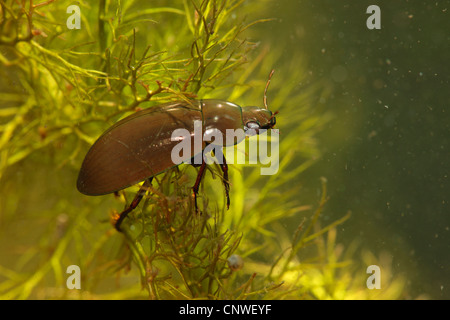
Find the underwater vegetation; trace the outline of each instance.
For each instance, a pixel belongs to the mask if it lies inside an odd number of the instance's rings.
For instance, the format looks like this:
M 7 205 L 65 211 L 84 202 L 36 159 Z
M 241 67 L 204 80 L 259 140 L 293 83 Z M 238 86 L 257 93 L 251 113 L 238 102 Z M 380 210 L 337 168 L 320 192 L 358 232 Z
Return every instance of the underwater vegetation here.
M 321 222 L 321 214 L 326 210 L 327 180 L 318 176 L 319 196 L 308 203 L 300 203 L 301 184 L 294 183 L 320 156 L 320 148 L 314 136 L 334 117 L 326 109 L 317 107 L 317 100 L 331 94 L 325 85 L 318 83 L 295 89 L 305 75 L 304 57 L 297 56 L 290 61 L 280 61 L 280 50 L 265 45 L 263 39 L 251 31 L 256 24 L 270 23 L 267 12 L 259 19 L 248 21 L 244 13 L 251 10 L 245 1 L 151 1 L 78 1 L 79 21 L 75 10 L 67 10 L 72 3 L 61 1 L 4 1 L 0 4 L 0 299 L 62 298 L 67 299 L 366 299 L 372 298 L 393 299 L 402 296 L 405 282 L 401 277 L 391 278 L 385 267 L 381 291 L 367 290 L 365 269 L 354 263 L 356 248 L 344 248 L 335 241 L 339 228 L 352 215 L 343 212 L 335 221 Z M 219 166 L 209 165 L 200 188 L 199 199 L 202 214 L 195 213 L 191 194 L 198 168 L 183 164 L 155 177 L 149 193 L 123 223 L 123 234 L 116 231 L 110 222 L 133 198 L 140 186 L 131 187 L 114 195 L 87 197 L 76 191 L 76 178 L 86 152 L 100 134 L 120 119 L 135 112 L 164 102 L 194 98 L 222 99 L 242 105 L 263 105 L 263 93 L 268 74 L 277 65 L 267 96 L 270 110 L 277 111 L 277 126 L 280 130 L 278 174 L 262 176 L 259 165 L 229 165 L 230 196 L 231 204 L 228 211 Z M 67 266 L 78 266 L 81 274 L 81 289 L 70 289 L 67 285 Z M 380 259 L 365 251 L 364 258 L 371 264 Z

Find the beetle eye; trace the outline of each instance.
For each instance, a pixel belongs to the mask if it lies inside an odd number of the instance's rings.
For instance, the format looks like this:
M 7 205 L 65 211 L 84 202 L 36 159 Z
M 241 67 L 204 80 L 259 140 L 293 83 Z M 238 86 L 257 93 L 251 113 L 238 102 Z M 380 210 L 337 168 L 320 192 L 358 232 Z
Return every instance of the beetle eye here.
M 251 121 L 247 123 L 246 124 L 244 128 L 246 135 L 251 136 L 255 135 L 257 134 L 260 127 L 259 123 Z
M 248 122 L 246 125 L 248 129 L 259 129 L 260 127 L 259 123 L 255 122 Z

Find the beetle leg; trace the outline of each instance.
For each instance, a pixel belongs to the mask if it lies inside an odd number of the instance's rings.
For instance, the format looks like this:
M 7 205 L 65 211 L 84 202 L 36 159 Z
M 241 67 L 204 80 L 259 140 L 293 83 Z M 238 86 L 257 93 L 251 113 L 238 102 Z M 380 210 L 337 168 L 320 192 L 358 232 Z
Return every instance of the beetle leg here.
M 197 200 L 197 196 L 198 192 L 202 177 L 203 177 L 206 166 L 206 163 L 203 156 L 202 157 L 202 163 L 199 170 L 196 180 L 196 181 L 193 187 L 194 203 L 195 207 L 195 211 L 198 212 Z
M 225 157 L 222 151 L 222 162 L 220 165 L 221 168 L 223 172 L 223 181 L 225 189 L 227 201 L 227 209 L 229 209 L 230 204 L 229 189 L 230 189 L 228 177 L 228 167 Z
M 121 212 L 119 216 L 114 225 L 117 231 L 121 232 L 121 228 L 120 227 L 123 220 L 127 217 L 128 213 L 135 209 L 138 205 L 147 191 L 151 184 L 153 177 L 152 177 L 148 179 L 142 184 L 142 185 L 140 189 L 131 203 L 126 209 Z

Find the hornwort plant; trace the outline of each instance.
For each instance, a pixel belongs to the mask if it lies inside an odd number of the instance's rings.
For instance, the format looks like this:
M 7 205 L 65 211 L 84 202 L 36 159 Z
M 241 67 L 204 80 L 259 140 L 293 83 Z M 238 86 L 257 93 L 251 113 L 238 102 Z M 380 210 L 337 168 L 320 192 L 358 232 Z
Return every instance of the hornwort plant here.
M 316 205 L 303 205 L 297 199 L 301 192 L 299 178 L 321 155 L 315 136 L 330 119 L 330 114 L 321 110 L 315 112 L 316 96 L 326 97 L 329 92 L 321 82 L 298 91 L 294 87 L 304 79 L 306 71 L 302 58 L 280 61 L 281 48 L 268 50 L 262 38 L 259 44 L 250 40 L 252 27 L 257 23 L 270 23 L 268 18 L 247 22 L 242 17 L 253 9 L 242 0 L 185 0 L 177 3 L 161 1 L 150 6 L 147 1 L 80 1 L 80 29 L 67 29 L 67 4 L 59 1 L 0 0 L 0 180 L 0 250 L 6 259 L 0 262 L 0 298 L 16 299 L 39 298 L 121 299 L 129 298 L 180 299 L 322 298 L 351 296 L 358 288 L 352 281 L 351 252 L 345 256 L 335 242 L 336 228 L 348 215 L 320 228 L 320 216 L 326 201 L 325 180 L 322 186 L 321 198 Z M 106 218 L 109 212 L 113 217 L 131 202 L 140 186 L 133 186 L 112 196 L 86 197 L 78 193 L 75 186 L 77 173 L 88 149 L 105 129 L 129 115 L 165 102 L 199 99 L 222 99 L 240 104 L 259 104 L 268 73 L 275 65 L 281 80 L 272 81 L 269 99 L 271 108 L 278 110 L 277 121 L 281 130 L 279 171 L 276 175 L 261 176 L 259 165 L 229 165 L 230 201 L 232 205 L 227 209 L 221 169 L 218 164 L 207 166 L 199 190 L 200 214 L 195 213 L 191 188 L 199 169 L 189 165 L 181 165 L 157 175 L 141 203 L 128 217 L 121 233 L 117 232 Z M 71 265 L 78 265 L 81 273 L 81 290 L 68 290 L 66 269 Z M 392 282 L 391 289 L 401 288 L 402 282 Z

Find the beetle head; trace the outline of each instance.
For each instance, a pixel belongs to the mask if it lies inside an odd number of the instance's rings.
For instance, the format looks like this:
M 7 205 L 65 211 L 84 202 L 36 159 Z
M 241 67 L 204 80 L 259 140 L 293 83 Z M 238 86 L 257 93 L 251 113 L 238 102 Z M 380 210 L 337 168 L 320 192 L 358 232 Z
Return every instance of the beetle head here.
M 246 135 L 250 135 L 259 134 L 259 129 L 264 129 L 266 130 L 271 129 L 275 126 L 276 120 L 275 116 L 279 111 L 272 113 L 267 105 L 267 89 L 269 88 L 270 80 L 272 77 L 275 70 L 272 70 L 269 75 L 269 79 L 267 80 L 266 87 L 264 90 L 264 100 L 263 98 L 264 105 L 264 109 L 257 107 L 247 107 L 242 110 L 242 119 L 244 123 L 244 130 Z
M 276 117 L 275 119 L 276 112 L 274 113 L 267 109 L 263 109 L 255 106 L 252 106 L 243 108 L 243 116 L 244 130 L 247 135 L 253 135 L 254 133 L 259 134 L 259 129 L 270 129 L 274 127 L 276 123 Z
M 267 103 L 267 90 L 274 71 L 273 69 L 269 75 L 264 92 L 264 97 L 263 101 L 265 109 L 253 106 L 244 108 L 243 113 L 244 130 L 247 135 L 259 134 L 259 129 L 270 129 L 274 127 L 276 123 L 275 115 L 279 112 L 272 113 L 269 109 Z

